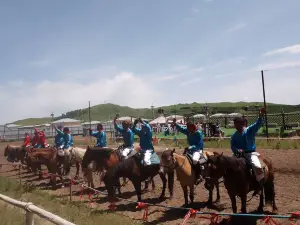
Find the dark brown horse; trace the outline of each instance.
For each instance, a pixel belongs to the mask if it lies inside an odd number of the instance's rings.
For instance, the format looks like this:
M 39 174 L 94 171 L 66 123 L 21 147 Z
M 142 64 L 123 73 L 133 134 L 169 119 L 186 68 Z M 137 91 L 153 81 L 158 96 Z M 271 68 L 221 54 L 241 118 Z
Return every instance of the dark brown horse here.
M 190 190 L 190 199 L 192 204 L 194 200 L 194 191 L 195 177 L 194 172 L 192 168 L 191 162 L 187 156 L 180 155 L 176 153 L 175 154 L 175 149 L 172 150 L 168 149 L 162 153 L 161 158 L 161 163 L 163 168 L 168 170 L 170 172 L 175 170 L 177 175 L 177 179 L 178 179 L 180 183 L 184 193 L 185 203 L 185 205 L 188 205 L 188 186 Z M 212 204 L 213 193 L 213 189 L 209 191 L 209 199 L 207 203 L 210 205 Z M 220 199 L 219 186 L 219 182 L 216 182 L 215 184 L 217 191 L 217 203 Z M 204 151 L 205 152 L 203 154 L 207 157 L 214 154 L 211 152 Z M 169 179 L 169 183 L 171 183 L 170 179 L 174 180 L 174 176 L 170 178 Z M 173 184 L 172 187 L 173 189 Z
M 54 175 L 50 175 L 50 184 L 51 182 L 53 188 L 56 188 L 56 176 L 55 176 L 57 173 L 62 183 L 62 186 L 64 186 L 64 181 L 62 177 L 62 173 L 60 167 L 60 166 L 63 162 L 63 157 L 60 161 L 60 159 L 57 155 L 57 150 L 54 148 L 35 148 L 37 149 L 32 149 L 27 155 L 26 159 L 27 165 L 31 168 L 33 172 L 39 172 L 40 177 L 40 179 L 42 175 L 41 170 L 41 166 L 45 164 L 47 168 L 49 173 L 53 174 Z
M 255 177 L 250 173 L 250 169 L 248 163 L 244 158 L 239 158 L 235 156 L 224 156 L 217 153 L 213 153 L 216 155 L 208 157 L 208 164 L 206 172 L 206 180 L 205 187 L 209 190 L 211 190 L 216 182 L 218 177 L 223 176 L 224 180 L 224 184 L 228 192 L 229 196 L 231 200 L 233 213 L 237 213 L 236 196 L 239 196 L 241 199 L 241 213 L 247 213 L 246 202 L 247 204 L 247 194 L 255 188 Z M 274 172 L 272 164 L 270 159 L 265 158 L 261 158 L 265 166 L 264 186 L 260 196 L 260 201 L 258 209 L 258 212 L 262 213 L 264 208 L 264 199 L 267 204 L 272 205 L 274 214 L 277 210 L 275 201 L 274 178 Z
M 114 167 L 108 170 L 104 178 L 104 182 L 108 193 L 108 200 L 112 203 L 116 202 L 115 193 L 115 188 L 118 181 L 120 177 L 125 177 L 129 179 L 133 184 L 138 198 L 138 202 L 142 200 L 141 196 L 142 192 L 141 187 L 141 182 L 148 180 L 146 179 L 151 179 L 159 173 L 160 168 L 160 164 L 155 164 L 147 166 L 143 166 L 141 163 L 141 157 L 139 153 L 121 162 Z
M 122 161 L 124 160 L 123 156 L 122 155 L 122 146 L 121 146 L 116 149 L 105 147 L 104 148 L 100 147 L 90 147 L 88 146 L 83 158 L 82 163 L 82 169 L 84 176 L 89 176 L 88 173 L 92 170 L 88 170 L 89 166 L 90 163 L 94 162 L 96 166 L 96 171 L 100 171 L 104 173 L 109 169 L 114 167 Z M 118 193 L 121 194 L 120 188 L 121 186 L 119 180 L 117 183 Z M 152 189 L 155 189 L 155 185 L 154 181 L 151 180 L 152 184 Z M 145 189 L 148 189 L 148 182 L 145 182 Z M 125 183 L 125 178 L 123 178 L 123 183 Z
M 20 161 L 23 165 L 25 162 L 26 148 L 24 147 L 17 146 L 13 146 L 7 145 L 4 152 L 4 156 L 7 157 L 7 161 L 10 162 L 18 162 Z

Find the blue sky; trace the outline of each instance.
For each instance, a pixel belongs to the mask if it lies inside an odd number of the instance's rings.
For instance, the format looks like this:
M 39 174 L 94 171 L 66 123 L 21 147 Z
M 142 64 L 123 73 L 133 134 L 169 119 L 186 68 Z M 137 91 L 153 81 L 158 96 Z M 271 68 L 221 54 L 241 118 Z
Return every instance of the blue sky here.
M 250 1 L 240 0 L 163 0 L 142 1 L 138 0 L 85 1 L 67 0 L 40 1 L 36 0 L 20 1 L 0 1 L 0 72 L 1 80 L 0 89 L 1 105 L 14 105 L 17 110 L 4 109 L 0 123 L 27 117 L 48 116 L 52 111 L 57 115 L 70 110 L 86 107 L 89 100 L 94 104 L 108 102 L 135 107 L 148 107 L 152 104 L 157 106 L 182 102 L 254 101 L 262 101 L 259 70 L 265 69 L 268 101 L 295 104 L 300 104 L 300 35 L 299 23 L 300 19 L 300 2 L 296 0 L 283 1 L 275 0 L 254 0 Z

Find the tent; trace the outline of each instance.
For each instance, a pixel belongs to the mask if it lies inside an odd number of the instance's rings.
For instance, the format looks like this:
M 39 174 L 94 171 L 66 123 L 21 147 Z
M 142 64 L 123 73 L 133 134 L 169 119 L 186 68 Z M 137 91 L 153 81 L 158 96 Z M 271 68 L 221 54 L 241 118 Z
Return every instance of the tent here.
M 220 118 L 228 116 L 226 115 L 228 114 L 218 113 L 217 114 L 211 115 L 210 118 Z

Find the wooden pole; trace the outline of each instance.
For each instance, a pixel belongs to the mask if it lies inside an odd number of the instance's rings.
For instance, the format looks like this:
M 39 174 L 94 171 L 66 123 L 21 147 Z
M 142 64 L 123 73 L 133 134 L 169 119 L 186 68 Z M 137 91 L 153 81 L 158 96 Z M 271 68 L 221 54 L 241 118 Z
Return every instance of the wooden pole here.
M 91 114 L 90 101 L 89 102 L 89 116 L 90 128 L 91 130 Z M 90 141 L 92 139 L 91 135 L 90 137 Z
M 22 185 L 21 174 L 21 165 L 19 165 L 19 181 L 20 187 Z
M 34 225 L 34 214 L 31 212 L 26 210 L 26 225 Z
M 69 188 L 70 194 L 70 202 L 72 202 L 72 180 L 70 180 L 70 184 Z
M 261 73 L 262 83 L 263 90 L 264 106 L 265 110 L 266 108 L 265 118 L 266 128 L 266 132 L 267 138 L 269 137 L 268 128 L 268 124 L 267 111 L 266 98 L 265 93 L 265 89 L 264 76 L 264 72 L 262 69 Z

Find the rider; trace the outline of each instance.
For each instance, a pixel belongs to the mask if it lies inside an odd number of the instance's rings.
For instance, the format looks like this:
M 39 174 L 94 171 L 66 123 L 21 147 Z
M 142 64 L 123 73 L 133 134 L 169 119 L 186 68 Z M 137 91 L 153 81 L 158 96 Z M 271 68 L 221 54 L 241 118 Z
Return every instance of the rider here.
M 35 127 L 34 129 L 34 133 L 37 141 L 33 147 L 36 148 L 45 148 L 49 147 L 49 144 L 47 143 L 45 133 L 42 131 L 38 131 Z
M 132 130 L 133 130 L 134 134 L 138 135 L 140 140 L 140 149 L 141 147 L 140 154 L 141 152 L 144 156 L 143 158 L 144 164 L 145 165 L 150 165 L 151 163 L 151 156 L 154 152 L 154 148 L 152 142 L 152 130 L 149 124 L 141 119 L 138 119 L 134 121 L 134 122 Z M 142 125 L 141 124 L 141 129 L 137 128 L 136 127 L 136 126 L 139 121 Z
M 60 134 L 62 133 L 57 133 L 55 137 L 55 147 L 58 148 L 63 148 L 64 142 L 64 135 Z M 62 130 L 62 126 L 60 125 L 59 124 L 58 128 L 61 132 Z
M 61 148 L 66 151 L 65 152 L 69 153 L 69 151 L 73 146 L 73 139 L 71 133 L 70 135 L 70 131 L 68 127 L 64 127 L 62 132 L 60 129 L 59 129 L 53 124 L 52 124 L 58 134 L 59 133 L 62 137 L 63 135 L 63 141 L 64 139 L 63 146 L 62 144 Z
M 184 151 L 186 152 L 192 156 L 193 166 L 195 173 L 195 184 L 198 185 L 203 179 L 201 175 L 201 170 L 203 170 L 204 169 L 202 165 L 205 161 L 204 157 L 203 156 L 203 147 L 204 149 L 203 137 L 202 133 L 198 130 L 196 125 L 190 122 L 187 123 L 187 128 L 184 127 L 176 123 L 176 119 L 174 117 L 173 122 L 173 126 L 175 125 L 177 130 L 186 135 L 187 137 L 188 142 L 190 146 Z
M 24 141 L 22 147 L 25 147 L 26 148 L 31 146 L 31 139 L 28 133 L 26 131 Z
M 96 138 L 97 138 L 97 142 L 95 146 L 96 147 L 107 147 L 106 133 L 103 129 L 103 125 L 102 124 L 98 124 L 97 127 L 97 131 L 92 131 L 92 130 L 90 127 L 89 130 L 90 136 L 92 136 Z
M 258 131 L 262 127 L 263 121 L 263 116 L 266 112 L 265 108 L 262 108 L 260 111 L 258 120 L 253 124 L 247 127 L 246 126 L 247 121 L 243 118 L 234 118 L 234 124 L 237 131 L 232 135 L 231 140 L 231 147 L 232 151 L 235 155 L 243 152 L 244 157 L 251 163 L 257 181 L 255 191 L 253 195 L 260 194 L 263 184 L 264 173 L 256 152 L 255 137 Z
M 118 125 L 117 126 L 116 119 L 117 121 L 117 116 L 116 116 L 113 122 L 114 122 L 114 126 L 117 131 L 121 133 L 123 138 L 124 144 L 124 148 L 122 152 L 123 156 L 126 158 L 127 158 L 129 154 L 133 151 L 134 135 L 133 131 L 130 128 L 130 121 L 122 121 L 122 127 Z

